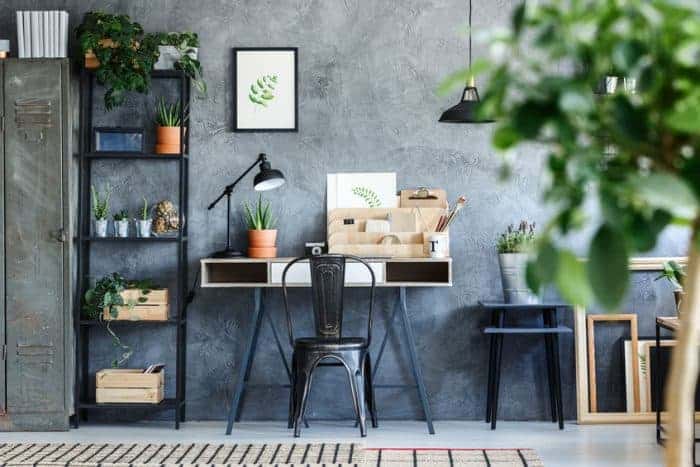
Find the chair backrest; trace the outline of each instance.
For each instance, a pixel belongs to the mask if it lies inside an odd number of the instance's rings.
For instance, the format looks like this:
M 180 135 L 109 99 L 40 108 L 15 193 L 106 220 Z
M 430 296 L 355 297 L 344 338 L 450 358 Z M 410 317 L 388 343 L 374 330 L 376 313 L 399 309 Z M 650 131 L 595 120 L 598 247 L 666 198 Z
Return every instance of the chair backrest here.
M 296 258 L 285 267 L 282 276 L 282 283 L 284 302 L 288 323 L 290 342 L 293 346 L 294 336 L 291 315 L 288 304 L 286 276 L 291 266 L 299 261 L 308 260 L 311 278 L 312 307 L 316 337 L 331 339 L 340 339 L 343 335 L 342 330 L 344 307 L 345 271 L 347 259 L 363 264 L 369 272 L 371 278 L 368 313 L 368 340 L 371 339 L 371 329 L 375 282 L 374 272 L 364 260 L 356 256 L 327 254 Z

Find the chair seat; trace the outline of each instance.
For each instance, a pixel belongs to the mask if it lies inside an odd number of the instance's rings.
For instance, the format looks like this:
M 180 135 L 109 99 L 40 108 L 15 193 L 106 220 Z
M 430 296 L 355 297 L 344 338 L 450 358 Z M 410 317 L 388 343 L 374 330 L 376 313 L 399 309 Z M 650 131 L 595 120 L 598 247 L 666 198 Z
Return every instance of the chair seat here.
M 366 338 L 354 337 L 330 338 L 307 337 L 305 338 L 299 338 L 294 341 L 295 343 L 294 347 L 296 348 L 333 351 L 336 350 L 341 350 L 360 349 L 368 346 Z

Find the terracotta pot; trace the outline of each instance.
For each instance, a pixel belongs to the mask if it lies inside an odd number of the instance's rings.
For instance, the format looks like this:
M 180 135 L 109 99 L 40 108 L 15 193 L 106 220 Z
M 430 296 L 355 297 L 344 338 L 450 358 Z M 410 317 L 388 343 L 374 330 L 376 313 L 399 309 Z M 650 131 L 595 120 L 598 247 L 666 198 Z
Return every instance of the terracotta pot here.
M 180 137 L 181 127 L 169 127 L 157 126 L 157 141 L 155 147 L 155 152 L 158 154 L 176 154 L 180 153 Z
M 250 258 L 269 258 L 276 257 L 277 252 L 275 247 L 277 231 L 276 229 L 270 229 L 266 230 L 248 230 L 249 243 L 248 254 Z
M 85 69 L 95 69 L 100 67 L 100 63 L 93 51 L 90 48 L 85 54 Z M 99 42 L 100 46 L 107 48 L 116 48 L 117 44 L 111 39 L 101 39 Z

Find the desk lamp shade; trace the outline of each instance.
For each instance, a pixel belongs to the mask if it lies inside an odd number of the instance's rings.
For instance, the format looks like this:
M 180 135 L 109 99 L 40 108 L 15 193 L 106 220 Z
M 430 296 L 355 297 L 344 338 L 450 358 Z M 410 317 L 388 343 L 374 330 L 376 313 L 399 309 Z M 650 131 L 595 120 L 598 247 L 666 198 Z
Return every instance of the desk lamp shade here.
M 480 104 L 480 99 L 478 91 L 476 87 L 474 77 L 471 76 L 468 84 L 464 89 L 460 102 L 442 113 L 439 122 L 448 123 L 489 123 L 495 120 L 482 118 L 479 113 L 478 109 Z M 469 0 L 468 20 L 469 22 L 469 35 L 468 50 L 469 54 L 468 59 L 470 72 L 472 65 L 472 41 L 471 37 L 472 21 L 472 2 Z
M 266 191 L 278 188 L 285 183 L 285 178 L 281 171 L 276 169 L 272 169 L 270 163 L 264 160 L 260 164 L 260 172 L 254 177 L 254 189 L 257 191 Z

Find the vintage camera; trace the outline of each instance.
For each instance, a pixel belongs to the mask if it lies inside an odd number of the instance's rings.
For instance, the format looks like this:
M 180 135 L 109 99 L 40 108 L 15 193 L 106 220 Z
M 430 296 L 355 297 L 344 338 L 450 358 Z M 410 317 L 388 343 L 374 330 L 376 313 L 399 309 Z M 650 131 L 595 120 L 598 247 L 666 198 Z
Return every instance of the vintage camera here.
M 326 242 L 306 242 L 305 245 L 305 254 L 308 256 L 314 256 L 323 254 L 327 253 L 327 249 Z

